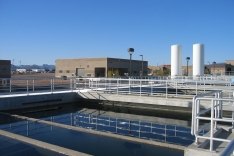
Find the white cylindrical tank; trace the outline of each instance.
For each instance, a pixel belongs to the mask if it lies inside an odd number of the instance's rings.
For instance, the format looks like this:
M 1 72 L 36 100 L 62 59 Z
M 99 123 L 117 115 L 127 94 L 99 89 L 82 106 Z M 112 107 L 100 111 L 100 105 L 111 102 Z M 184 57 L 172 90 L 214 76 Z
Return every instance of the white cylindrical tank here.
M 179 45 L 172 45 L 171 48 L 171 77 L 174 78 L 177 76 L 181 76 L 182 74 L 182 59 L 181 50 L 181 46 Z
M 194 77 L 203 76 L 204 74 L 204 45 L 202 44 L 193 44 L 193 75 Z

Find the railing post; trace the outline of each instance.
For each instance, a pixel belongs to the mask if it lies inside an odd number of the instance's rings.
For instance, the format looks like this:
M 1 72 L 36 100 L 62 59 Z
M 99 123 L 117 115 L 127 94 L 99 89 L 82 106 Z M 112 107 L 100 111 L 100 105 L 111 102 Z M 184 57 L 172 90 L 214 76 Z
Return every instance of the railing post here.
M 73 84 L 75 91 L 77 89 L 76 82 L 76 78 L 73 78 Z
M 205 87 L 206 87 L 205 83 L 205 79 L 203 83 L 204 89 L 204 94 L 206 91 Z
M 117 79 L 117 94 L 119 94 L 119 79 Z
M 166 99 L 168 96 L 168 81 L 166 79 Z
M 131 78 L 129 78 L 129 95 L 131 92 Z
M 142 84 L 142 80 L 140 78 L 140 96 L 141 96 Z
M 106 79 L 105 77 L 105 90 L 107 90 Z
M 210 129 L 211 127 L 210 132 L 210 151 L 213 151 L 213 140 L 214 126 L 213 118 L 214 116 L 214 101 L 212 98 L 211 105 L 211 124 Z
M 196 100 L 196 96 L 193 97 L 192 110 L 192 115 L 191 128 L 191 134 L 194 135 L 195 133 L 194 129 L 195 125 L 195 121 L 196 107 L 196 102 L 195 104 Z
M 86 79 L 84 79 L 84 84 L 83 82 L 84 86 L 83 88 L 85 89 L 87 84 L 86 83 Z M 89 86 L 93 87 L 92 86 L 93 86 L 91 81 L 89 79 Z M 80 82 L 80 79 L 79 80 Z M 90 84 L 91 82 L 91 85 Z M 81 88 L 81 87 L 80 86 L 80 88 Z
M 52 78 L 50 84 L 51 82 L 51 93 L 53 93 L 52 80 Z
M 111 78 L 109 78 L 109 83 L 108 84 L 109 88 L 108 86 L 109 90 L 110 91 L 112 87 L 111 81 Z
M 151 95 L 153 95 L 153 81 L 151 81 L 150 85 L 151 83 Z
M 216 120 L 217 116 L 217 110 L 218 112 L 217 108 L 218 106 L 217 107 L 218 103 L 218 102 L 215 98 L 214 104 L 214 111 L 213 109 L 214 113 L 214 117 Z M 214 121 L 214 128 L 216 131 L 217 127 L 217 121 Z M 218 94 L 216 94 L 217 97 L 216 98 L 218 98 Z
M 232 90 L 232 86 L 231 88 L 232 84 L 231 82 L 229 85 L 229 97 L 230 99 L 232 95 L 231 94 Z M 233 91 L 233 95 L 234 97 L 234 93 Z
M 10 89 L 9 91 L 11 94 L 12 90 L 12 80 L 10 78 L 10 87 L 9 85 Z
M 196 80 L 196 96 L 198 93 L 198 82 Z
M 33 78 L 32 84 L 33 82 L 32 86 L 33 85 L 32 87 L 34 88 L 32 88 L 34 93 L 35 89 L 35 83 Z
M 70 79 L 70 86 L 71 92 L 73 90 L 72 79 Z
M 52 79 L 53 84 L 52 82 L 53 92 L 54 90 L 54 85 L 55 87 L 54 79 Z
M 28 80 L 26 81 L 27 85 L 27 94 L 29 94 L 29 91 Z
M 196 115 L 195 113 L 196 117 L 196 132 L 200 131 L 199 130 L 199 119 L 197 119 L 197 114 L 199 114 L 200 110 L 200 100 L 197 100 L 196 111 Z

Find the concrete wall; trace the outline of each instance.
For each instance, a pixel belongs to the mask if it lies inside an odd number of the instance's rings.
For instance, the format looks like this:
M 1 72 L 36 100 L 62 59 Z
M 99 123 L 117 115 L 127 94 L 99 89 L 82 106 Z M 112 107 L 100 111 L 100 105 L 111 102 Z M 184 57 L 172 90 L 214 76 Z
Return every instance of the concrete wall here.
M 173 106 L 178 107 L 191 108 L 192 106 L 192 98 L 190 99 L 169 98 L 161 97 L 142 96 L 136 95 L 128 95 L 114 94 L 110 94 L 95 92 L 78 92 L 78 93 L 82 98 L 87 99 L 91 99 L 109 101 L 115 101 L 122 102 L 137 103 L 155 105 L 170 106 L 168 107 Z
M 74 102 L 79 100 L 79 96 L 75 93 L 69 92 L 71 93 L 55 93 L 51 94 L 51 93 L 40 95 L 10 95 L 3 97 L 0 98 L 0 111 L 3 110 L 9 110 L 13 109 L 26 108 L 40 106 L 53 105 L 67 103 Z

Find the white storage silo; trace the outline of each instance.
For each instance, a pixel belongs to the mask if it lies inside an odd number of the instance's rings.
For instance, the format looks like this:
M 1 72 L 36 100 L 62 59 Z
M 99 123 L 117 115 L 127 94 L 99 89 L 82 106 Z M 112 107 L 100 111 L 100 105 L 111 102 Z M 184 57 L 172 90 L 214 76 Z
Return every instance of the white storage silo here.
M 174 78 L 177 76 L 181 76 L 182 74 L 182 59 L 181 50 L 181 46 L 179 45 L 172 45 L 171 48 L 171 77 Z
M 193 44 L 193 75 L 194 77 L 203 76 L 204 74 L 204 45 L 202 44 Z

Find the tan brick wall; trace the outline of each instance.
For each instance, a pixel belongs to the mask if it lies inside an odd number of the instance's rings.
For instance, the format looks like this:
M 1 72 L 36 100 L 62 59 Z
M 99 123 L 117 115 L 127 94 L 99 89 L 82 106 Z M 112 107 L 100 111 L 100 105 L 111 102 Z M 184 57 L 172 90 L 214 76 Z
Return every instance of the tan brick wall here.
M 94 70 L 97 66 L 98 67 L 106 68 L 107 64 L 107 59 L 105 58 L 87 58 L 85 59 L 58 59 L 55 61 L 56 65 L 56 69 L 55 74 L 56 77 L 66 76 L 68 77 L 75 76 L 76 70 L 76 68 L 84 68 L 85 72 L 85 76 L 87 76 L 87 74 L 91 74 L 91 77 L 94 77 Z M 68 72 L 69 70 L 69 74 Z
M 110 71 L 112 67 L 113 68 L 122 68 L 127 70 L 125 71 L 129 71 L 129 60 L 127 59 L 107 58 L 85 58 L 83 59 L 58 59 L 55 61 L 56 65 L 56 67 L 55 76 L 58 77 L 65 76 L 70 77 L 75 76 L 76 70 L 76 68 L 84 68 L 85 76 L 86 77 L 87 77 L 89 73 L 91 77 L 95 77 L 95 68 L 105 68 L 105 76 L 108 75 L 108 71 Z M 139 76 L 139 72 L 141 71 L 142 65 L 142 61 L 138 60 L 132 60 L 132 72 L 133 74 L 135 70 L 135 76 Z M 147 71 L 148 63 L 147 61 L 144 61 L 143 64 L 145 75 L 147 75 Z

